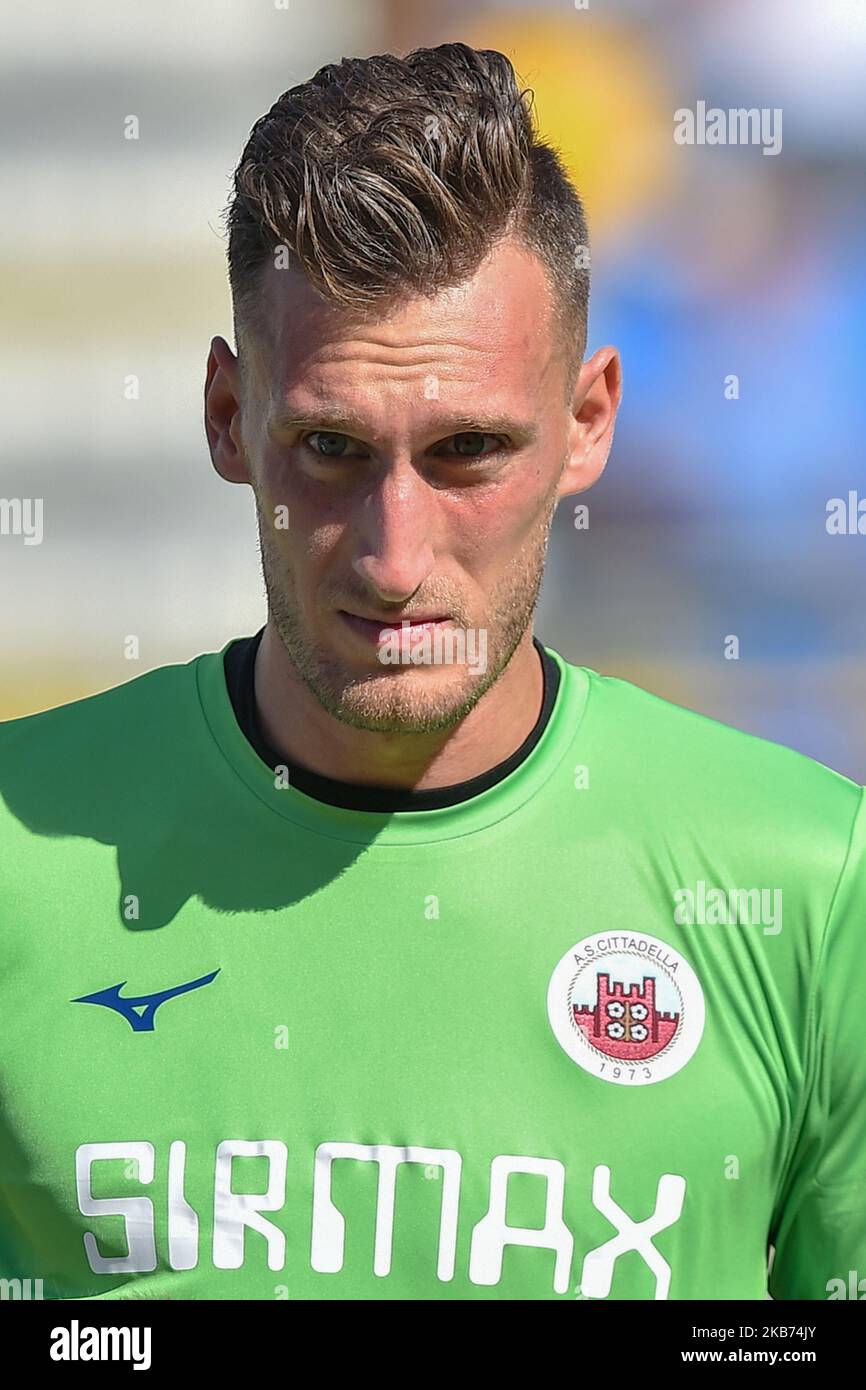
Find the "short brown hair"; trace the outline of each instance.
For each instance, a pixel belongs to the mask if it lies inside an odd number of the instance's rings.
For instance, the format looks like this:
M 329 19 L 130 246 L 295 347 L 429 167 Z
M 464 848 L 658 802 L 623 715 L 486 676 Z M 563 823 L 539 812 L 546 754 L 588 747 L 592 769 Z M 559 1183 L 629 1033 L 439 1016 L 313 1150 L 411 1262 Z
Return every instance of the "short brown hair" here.
M 582 204 L 555 151 L 536 136 L 530 92 L 520 89 L 511 62 L 500 52 L 449 43 L 399 57 L 387 54 L 326 65 L 308 81 L 286 91 L 254 125 L 235 172 L 233 196 L 227 210 L 229 272 L 239 353 L 244 328 L 256 321 L 260 272 L 277 247 L 287 247 L 288 258 L 331 303 L 362 310 L 412 291 L 427 296 L 471 276 L 500 237 L 512 234 L 539 256 L 549 273 L 572 368 L 581 360 L 585 344 L 589 285 L 587 229 Z

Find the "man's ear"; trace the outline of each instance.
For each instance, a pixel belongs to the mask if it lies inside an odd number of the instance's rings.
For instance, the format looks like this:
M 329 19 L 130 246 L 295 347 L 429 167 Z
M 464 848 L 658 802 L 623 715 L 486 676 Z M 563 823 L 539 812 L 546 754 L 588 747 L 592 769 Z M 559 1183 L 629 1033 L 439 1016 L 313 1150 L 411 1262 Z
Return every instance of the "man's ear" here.
M 562 497 L 584 491 L 595 483 L 604 470 L 612 443 L 616 416 L 622 393 L 622 375 L 619 354 L 614 347 L 606 347 L 598 350 L 581 366 L 573 394 L 567 458 L 559 483 L 558 496 Z
M 236 483 L 245 483 L 250 481 L 241 432 L 241 391 L 238 359 L 223 338 L 215 337 L 212 341 L 207 361 L 204 395 L 204 423 L 209 449 L 215 469 L 225 480 Z

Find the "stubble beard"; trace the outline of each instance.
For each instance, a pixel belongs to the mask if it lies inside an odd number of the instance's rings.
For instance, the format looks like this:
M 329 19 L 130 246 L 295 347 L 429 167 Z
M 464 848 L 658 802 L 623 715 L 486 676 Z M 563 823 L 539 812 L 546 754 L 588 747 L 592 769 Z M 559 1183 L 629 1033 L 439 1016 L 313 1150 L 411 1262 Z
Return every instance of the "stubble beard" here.
M 297 673 L 323 709 L 346 725 L 372 732 L 393 733 L 429 733 L 452 728 L 462 721 L 503 674 L 531 622 L 540 592 L 549 535 L 557 500 L 554 496 L 537 527 L 518 552 L 490 596 L 487 629 L 487 663 L 485 672 L 476 674 L 466 665 L 435 665 L 436 679 L 429 681 L 426 666 L 383 666 L 383 674 L 352 676 L 341 661 L 312 641 L 302 621 L 293 574 L 280 553 L 256 496 L 261 561 L 270 617 Z

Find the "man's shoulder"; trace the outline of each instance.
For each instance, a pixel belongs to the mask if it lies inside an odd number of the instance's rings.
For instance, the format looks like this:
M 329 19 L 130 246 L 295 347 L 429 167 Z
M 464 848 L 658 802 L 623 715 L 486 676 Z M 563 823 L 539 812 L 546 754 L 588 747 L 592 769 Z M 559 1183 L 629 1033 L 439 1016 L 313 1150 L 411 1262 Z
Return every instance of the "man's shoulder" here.
M 38 747 L 68 748 L 81 738 L 108 737 L 121 730 L 127 739 L 159 722 L 163 722 L 195 698 L 196 672 L 199 663 L 216 659 L 220 653 L 206 652 L 184 662 L 161 665 L 112 687 L 44 710 L 0 722 L 0 759 L 4 762 L 17 756 L 31 756 Z
M 622 678 L 579 667 L 590 684 L 581 729 L 588 757 L 598 764 L 597 774 L 626 778 L 636 798 L 662 799 L 673 811 L 677 805 L 699 815 L 703 824 L 711 816 L 720 823 L 733 817 L 741 826 L 762 825 L 770 843 L 774 826 L 794 822 L 817 828 L 829 822 L 835 833 L 844 833 L 856 814 L 862 788 L 849 777 L 795 749 L 678 704 Z
M 99 806 L 118 808 L 147 800 L 154 804 L 174 779 L 181 777 L 184 762 L 200 758 L 208 736 L 201 710 L 198 675 L 203 663 L 220 662 L 220 652 L 205 652 L 184 663 L 162 665 L 109 689 L 45 710 L 0 723 L 0 826 L 5 821 L 8 835 L 17 829 L 41 827 L 48 834 L 78 833 L 74 828 Z

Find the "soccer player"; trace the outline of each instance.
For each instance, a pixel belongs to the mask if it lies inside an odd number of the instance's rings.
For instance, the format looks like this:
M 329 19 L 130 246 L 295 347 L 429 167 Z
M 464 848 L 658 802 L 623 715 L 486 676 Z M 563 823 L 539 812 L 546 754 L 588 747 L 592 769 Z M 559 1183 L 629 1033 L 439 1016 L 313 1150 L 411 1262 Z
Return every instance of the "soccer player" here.
M 586 355 L 587 235 L 580 201 L 554 152 L 540 141 L 507 59 L 453 43 L 407 56 L 341 61 L 287 92 L 253 128 L 236 173 L 228 240 L 237 355 L 217 336 L 206 363 L 206 433 L 217 473 L 255 493 L 268 611 L 262 631 L 107 692 L 0 727 L 0 1272 L 57 1298 L 290 1299 L 820 1299 L 851 1296 L 851 1272 L 866 1271 L 866 819 L 860 787 L 813 761 L 567 661 L 533 637 L 533 616 L 556 502 L 591 487 L 606 465 L 620 393 L 619 356 L 610 346 Z

